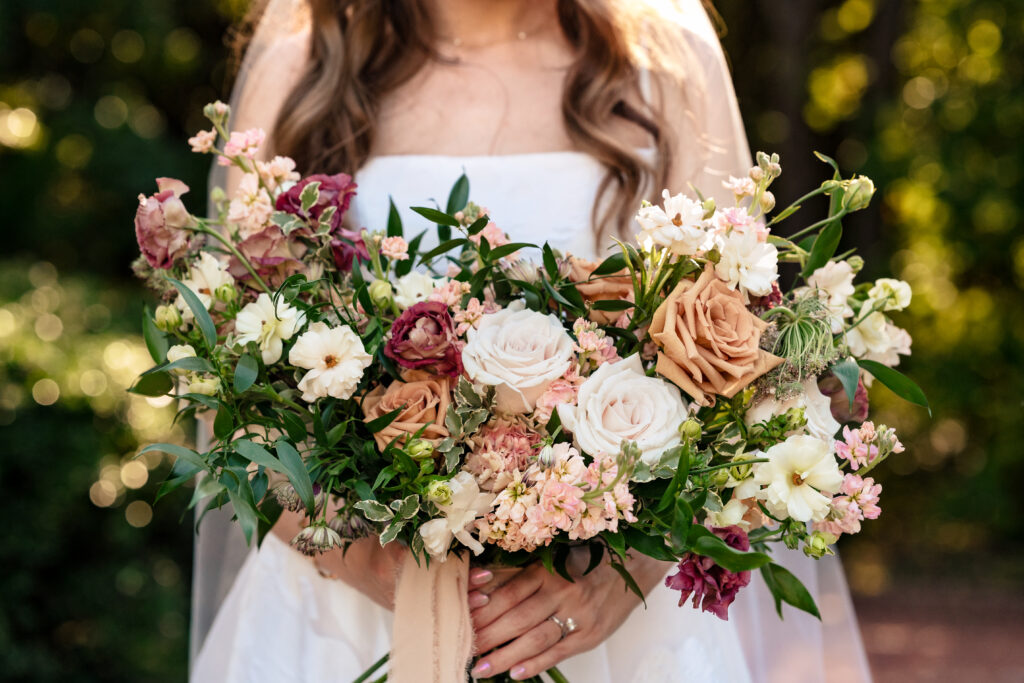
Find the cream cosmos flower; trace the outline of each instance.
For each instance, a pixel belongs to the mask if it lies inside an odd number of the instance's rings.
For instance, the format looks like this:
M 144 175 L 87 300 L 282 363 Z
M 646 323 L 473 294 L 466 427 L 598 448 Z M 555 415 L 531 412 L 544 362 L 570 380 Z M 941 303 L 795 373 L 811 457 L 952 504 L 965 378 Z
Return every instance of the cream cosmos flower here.
M 298 384 L 303 400 L 310 402 L 328 396 L 340 399 L 350 399 L 366 369 L 371 362 L 371 356 L 367 354 L 359 336 L 349 326 L 329 327 L 324 322 L 316 322 L 299 337 L 289 353 L 289 363 L 308 370 Z
M 282 299 L 278 299 L 276 306 L 267 293 L 261 293 L 256 301 L 245 306 L 238 314 L 235 323 L 235 328 L 238 335 L 236 341 L 242 345 L 255 341 L 261 350 L 264 363 L 269 365 L 278 361 L 283 353 L 283 341 L 290 339 L 305 322 L 305 316 L 297 309 L 289 305 Z

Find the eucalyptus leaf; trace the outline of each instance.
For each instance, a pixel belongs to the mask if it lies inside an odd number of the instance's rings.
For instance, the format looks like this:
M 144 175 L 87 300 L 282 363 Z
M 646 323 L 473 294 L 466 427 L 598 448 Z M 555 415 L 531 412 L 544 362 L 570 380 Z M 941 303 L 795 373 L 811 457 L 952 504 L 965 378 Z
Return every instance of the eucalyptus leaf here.
M 852 409 L 856 394 L 859 382 L 859 368 L 857 362 L 851 357 L 838 362 L 831 366 L 830 370 L 840 381 L 844 389 L 849 401 L 849 408 Z
M 253 385 L 258 377 L 259 365 L 255 357 L 250 353 L 245 353 L 239 359 L 234 372 L 233 383 L 235 392 L 239 393 L 243 393 Z
M 176 288 L 192 312 L 195 321 L 199 328 L 208 347 L 212 348 L 216 345 L 217 339 L 217 334 L 215 326 L 206 308 L 191 289 L 176 279 L 168 277 L 168 281 Z

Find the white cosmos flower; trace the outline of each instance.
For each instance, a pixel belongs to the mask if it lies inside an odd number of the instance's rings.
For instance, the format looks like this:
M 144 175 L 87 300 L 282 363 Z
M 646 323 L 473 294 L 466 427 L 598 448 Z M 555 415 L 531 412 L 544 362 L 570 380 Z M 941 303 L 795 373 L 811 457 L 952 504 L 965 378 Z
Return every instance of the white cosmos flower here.
M 446 278 L 434 279 L 425 273 L 414 271 L 399 278 L 395 283 L 394 300 L 403 311 L 419 302 L 426 301 L 433 291 L 447 282 Z
M 419 530 L 424 542 L 424 548 L 435 560 L 443 562 L 447 559 L 447 552 L 454 538 L 470 549 L 478 556 L 484 549 L 481 543 L 470 533 L 469 528 L 475 520 L 483 516 L 490 510 L 495 495 L 481 492 L 475 478 L 467 472 L 461 471 L 448 482 L 451 494 L 450 503 L 443 505 L 437 505 L 443 516 L 429 521 L 422 525 Z
M 771 293 L 773 284 L 778 278 L 778 251 L 773 245 L 759 240 L 756 231 L 752 229 L 741 230 L 733 229 L 729 234 L 718 237 L 718 245 L 721 256 L 720 261 L 715 266 L 715 273 L 722 280 L 728 283 L 731 289 L 739 289 L 744 295 L 745 301 L 750 295 L 765 296 Z
M 247 304 L 238 314 L 235 321 L 235 328 L 237 335 L 236 342 L 241 345 L 256 342 L 261 352 L 264 363 L 268 365 L 275 363 L 280 359 L 283 349 L 283 341 L 290 339 L 305 322 L 305 316 L 297 309 L 286 303 L 282 297 L 278 299 L 276 306 L 267 293 L 261 293 L 255 302 Z
M 779 401 L 773 398 L 766 398 L 753 405 L 744 416 L 744 421 L 748 426 L 768 420 L 774 416 L 781 415 L 793 408 L 803 408 L 807 423 L 805 428 L 808 434 L 822 440 L 831 440 L 841 426 L 833 417 L 831 411 L 831 399 L 823 395 L 818 388 L 817 378 L 811 377 L 802 382 L 803 392 L 785 401 Z
M 881 311 L 899 311 L 904 309 L 911 303 L 912 293 L 910 285 L 905 281 L 888 278 L 877 279 L 868 293 L 869 301 L 864 305 L 869 306 L 868 310 L 881 303 Z
M 641 452 L 641 460 L 652 466 L 657 463 L 664 452 L 680 443 L 679 427 L 688 418 L 687 406 L 676 386 L 660 378 L 645 376 L 638 353 L 625 359 L 603 365 L 585 380 L 580 388 L 576 405 L 562 404 L 557 408 L 560 419 L 567 430 L 571 432 L 578 447 L 591 456 L 618 454 L 623 441 L 634 441 Z
M 855 288 L 853 283 L 855 275 L 851 266 L 847 261 L 832 261 L 815 270 L 807 280 L 810 287 L 816 289 L 820 300 L 825 304 L 829 311 L 832 328 L 834 334 L 841 332 L 843 319 L 852 316 L 853 312 L 848 302 L 850 296 L 854 294 Z
M 227 269 L 227 264 L 223 263 L 207 252 L 202 252 L 198 260 L 193 263 L 187 276 L 181 282 L 192 291 L 206 308 L 209 310 L 214 300 L 214 292 L 223 285 L 233 285 L 235 281 Z M 180 293 L 174 304 L 183 312 L 183 319 L 188 320 L 192 318 L 191 310 Z
M 482 315 L 476 329 L 470 328 L 467 332 L 467 343 L 462 352 L 462 360 L 467 375 L 474 381 L 496 387 L 496 401 L 499 412 L 517 414 L 533 412 L 538 399 L 551 384 L 569 369 L 573 356 L 573 342 L 556 316 L 523 309 L 519 301 L 496 313 Z
M 645 249 L 649 249 L 653 246 L 668 247 L 672 253 L 682 256 L 691 256 L 707 250 L 712 246 L 711 237 L 707 229 L 707 222 L 704 218 L 705 211 L 701 203 L 680 194 L 672 196 L 667 189 L 663 191 L 663 207 L 655 205 L 642 207 L 635 218 L 641 229 L 637 242 Z
M 754 465 L 754 478 L 758 483 L 767 486 L 758 493 L 771 514 L 781 519 L 788 517 L 801 522 L 820 522 L 828 515 L 833 494 L 837 493 L 844 479 L 829 443 L 807 435 L 796 435 L 768 449 L 763 455 L 770 461 Z
M 302 399 L 310 403 L 327 396 L 341 399 L 350 399 L 370 362 L 372 357 L 367 354 L 360 338 L 352 329 L 344 325 L 332 328 L 322 322 L 316 322 L 299 337 L 289 353 L 289 363 L 308 370 L 297 386 L 303 392 Z

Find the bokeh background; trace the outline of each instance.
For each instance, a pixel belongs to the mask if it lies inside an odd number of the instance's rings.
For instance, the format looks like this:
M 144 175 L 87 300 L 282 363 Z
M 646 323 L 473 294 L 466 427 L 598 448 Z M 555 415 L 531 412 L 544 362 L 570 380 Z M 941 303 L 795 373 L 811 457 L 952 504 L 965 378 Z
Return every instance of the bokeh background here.
M 879 386 L 871 397 L 882 421 L 899 428 L 908 452 L 886 464 L 883 516 L 841 547 L 877 680 L 1024 680 L 1024 502 L 1019 487 L 1024 479 L 1024 235 L 1021 230 L 1024 207 L 1024 2 L 1014 0 L 717 0 L 752 147 L 781 152 L 785 172 L 777 184 L 780 203 L 823 179 L 826 168 L 808 154 L 813 148 L 835 156 L 845 171 L 869 174 L 880 188 L 873 206 L 848 224 L 845 242 L 868 258 L 870 276 L 894 273 L 914 285 L 914 302 L 898 321 L 914 334 L 914 356 L 902 365 L 928 391 L 934 415 L 901 402 Z M 201 104 L 226 94 L 231 72 L 225 36 L 245 11 L 246 0 L 179 2 L 168 0 L 3 0 L 0 4 L 0 515 L 0 663 L 5 681 L 184 681 L 186 674 L 191 542 L 189 520 L 179 517 L 181 500 L 150 506 L 169 464 L 158 455 L 132 460 L 139 443 L 167 435 L 171 409 L 123 391 L 149 360 L 138 332 L 145 298 L 128 267 L 136 252 L 131 224 L 136 194 L 153 192 L 155 175 L 177 176 L 191 185 L 193 206 L 204 203 L 206 160 L 190 153 L 184 140 L 201 126 Z M 185 438 L 184 429 L 174 426 L 170 438 Z

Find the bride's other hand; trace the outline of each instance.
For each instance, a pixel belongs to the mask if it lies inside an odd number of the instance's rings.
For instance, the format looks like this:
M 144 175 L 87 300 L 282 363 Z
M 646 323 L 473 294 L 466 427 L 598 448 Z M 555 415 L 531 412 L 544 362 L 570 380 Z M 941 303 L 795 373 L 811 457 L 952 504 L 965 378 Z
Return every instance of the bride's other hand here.
M 361 592 L 378 604 L 393 611 L 397 571 L 404 554 L 409 551 L 397 543 L 391 543 L 382 548 L 376 535 L 352 541 L 345 552 L 337 548 L 309 559 L 324 576 L 343 581 Z M 271 532 L 286 543 L 290 542 L 304 525 L 304 516 L 300 513 L 284 511 L 274 526 Z
M 490 677 L 509 671 L 512 679 L 521 680 L 535 676 L 568 658 L 594 648 L 615 632 L 641 601 L 634 593 L 626 588 L 622 578 L 606 562 L 584 577 L 581 568 L 570 566 L 570 573 L 576 581 L 570 582 L 537 563 L 526 568 L 504 585 L 485 596 L 486 586 L 475 585 L 469 596 L 478 652 L 484 652 L 471 672 L 474 677 Z M 646 595 L 665 577 L 671 565 L 641 555 L 627 562 L 627 567 Z M 577 629 L 562 639 L 562 629 L 552 620 L 552 616 L 562 621 L 572 618 Z

